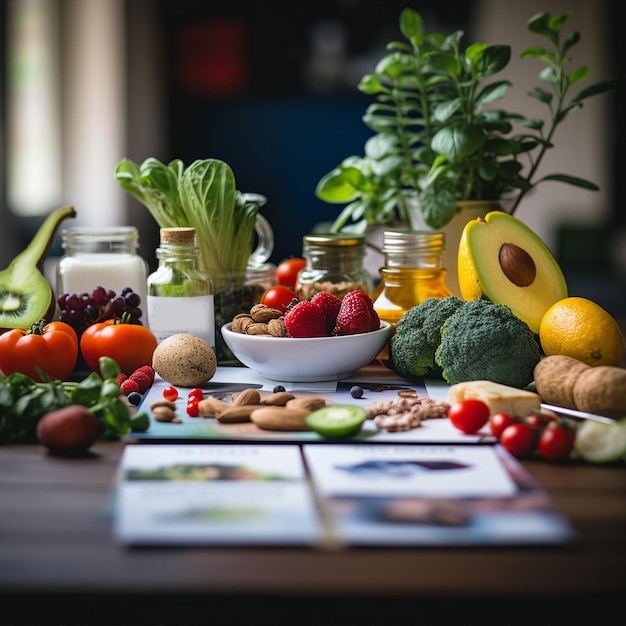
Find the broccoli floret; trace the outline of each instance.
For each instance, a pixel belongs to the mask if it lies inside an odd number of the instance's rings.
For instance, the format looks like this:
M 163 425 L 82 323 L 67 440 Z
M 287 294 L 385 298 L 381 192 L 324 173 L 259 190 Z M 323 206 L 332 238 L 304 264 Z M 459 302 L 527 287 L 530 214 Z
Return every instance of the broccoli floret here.
M 532 382 L 534 368 L 540 358 L 541 352 L 536 337 L 527 324 L 515 316 L 509 307 L 484 300 L 478 299 L 468 303 L 446 320 L 441 329 L 441 342 L 435 353 L 435 361 L 442 369 L 442 376 L 450 385 L 471 380 L 488 380 L 515 387 L 522 388 Z
M 440 371 L 435 361 L 435 352 L 441 341 L 440 331 L 444 322 L 462 306 L 467 303 L 455 296 L 450 296 L 445 298 L 429 298 L 408 310 L 400 319 L 396 326 L 396 330 L 389 343 L 389 364 L 392 370 L 400 376 L 406 378 L 417 378 Z

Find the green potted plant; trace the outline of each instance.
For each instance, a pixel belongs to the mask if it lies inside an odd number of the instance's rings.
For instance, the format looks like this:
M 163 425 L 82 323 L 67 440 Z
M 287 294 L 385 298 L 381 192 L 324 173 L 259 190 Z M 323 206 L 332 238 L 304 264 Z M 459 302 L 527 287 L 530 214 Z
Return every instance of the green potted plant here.
M 528 95 L 548 107 L 546 121 L 491 107 L 493 103 L 503 98 L 511 81 L 492 78 L 507 67 L 511 54 L 510 45 L 490 45 L 481 41 L 462 47 L 463 30 L 447 34 L 425 32 L 423 19 L 415 10 L 407 8 L 402 11 L 399 22 L 405 40 L 389 42 L 387 53 L 378 63 L 373 73 L 364 76 L 358 86 L 360 91 L 374 97 L 362 120 L 375 133 L 365 142 L 364 155 L 348 157 L 318 182 L 315 195 L 324 201 L 346 205 L 332 224 L 331 231 L 350 230 L 364 232 L 374 224 L 398 224 L 412 226 L 408 207 L 417 202 L 424 225 L 437 230 L 443 228 L 458 214 L 462 201 L 510 201 L 507 212 L 514 213 L 527 192 L 543 181 L 554 180 L 591 190 L 598 190 L 597 185 L 578 177 L 557 173 L 537 177 L 538 168 L 545 154 L 551 147 L 556 128 L 588 98 L 611 89 L 615 81 L 605 80 L 589 86 L 570 98 L 570 89 L 588 78 L 590 73 L 585 65 L 568 70 L 570 50 L 581 40 L 578 32 L 562 33 L 570 13 L 553 16 L 545 11 L 528 19 L 527 27 L 530 32 L 546 39 L 547 47 L 531 47 L 522 52 L 523 59 L 540 59 L 545 65 L 538 76 L 546 87 L 535 87 Z

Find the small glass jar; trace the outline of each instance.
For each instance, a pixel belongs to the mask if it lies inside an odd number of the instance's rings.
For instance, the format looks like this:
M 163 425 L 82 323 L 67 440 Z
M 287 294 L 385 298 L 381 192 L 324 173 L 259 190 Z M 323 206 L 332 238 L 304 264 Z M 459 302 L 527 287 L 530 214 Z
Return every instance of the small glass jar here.
M 76 227 L 62 230 L 62 245 L 65 254 L 58 262 L 56 270 L 56 290 L 57 296 L 67 293 L 89 293 L 99 285 L 120 295 L 123 289 L 129 287 L 141 297 L 140 307 L 145 315 L 146 292 L 146 281 L 148 273 L 148 263 L 138 254 L 139 238 L 137 228 L 130 226 L 117 226 L 115 227 Z
M 304 236 L 302 253 L 307 265 L 299 274 L 296 285 L 296 291 L 299 299 L 308 299 L 316 293 L 323 291 L 329 292 L 341 298 L 349 292 L 358 289 L 370 295 L 373 291 L 373 280 L 371 274 L 364 268 L 364 261 L 366 249 L 364 236 L 339 234 L 314 234 Z
M 147 278 L 147 303 L 149 326 L 159 342 L 174 334 L 183 333 L 191 333 L 205 340 L 215 350 L 215 322 L 213 284 L 211 277 L 199 268 L 200 252 L 196 242 L 196 232 L 194 228 L 182 227 L 178 228 L 161 228 L 160 233 L 160 245 L 155 254 L 159 262 L 158 269 Z
M 445 234 L 440 232 L 401 230 L 389 230 L 384 232 L 383 249 L 385 264 L 380 270 L 381 280 L 372 295 L 374 306 L 381 320 L 389 322 L 394 328 L 400 318 L 411 308 L 432 297 L 441 298 L 452 295 L 445 281 L 447 272 L 442 263 L 445 247 Z M 379 360 L 386 364 L 388 355 L 386 346 L 379 356 Z

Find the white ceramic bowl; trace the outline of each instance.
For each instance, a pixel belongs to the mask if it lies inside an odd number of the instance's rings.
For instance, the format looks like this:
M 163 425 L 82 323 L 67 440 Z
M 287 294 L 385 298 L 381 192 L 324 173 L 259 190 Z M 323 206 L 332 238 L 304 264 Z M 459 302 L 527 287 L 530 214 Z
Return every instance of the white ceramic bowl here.
M 313 382 L 337 380 L 347 378 L 360 368 L 371 362 L 385 345 L 392 335 L 392 329 L 389 323 L 381 321 L 380 329 L 367 333 L 334 337 L 298 338 L 256 336 L 233 332 L 230 323 L 225 324 L 221 329 L 224 340 L 237 359 L 243 364 L 257 372 L 267 379 L 286 382 Z

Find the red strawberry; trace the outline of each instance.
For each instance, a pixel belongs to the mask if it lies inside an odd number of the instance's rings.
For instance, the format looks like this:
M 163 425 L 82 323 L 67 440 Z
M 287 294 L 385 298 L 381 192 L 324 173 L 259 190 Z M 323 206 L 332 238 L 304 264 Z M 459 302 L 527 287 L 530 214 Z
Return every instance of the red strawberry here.
M 341 299 L 333 294 L 326 292 L 318 292 L 309 300 L 320 307 L 323 311 L 326 322 L 327 333 L 329 336 L 334 328 L 341 304 Z
M 364 292 L 359 290 L 354 290 L 345 295 L 342 301 L 335 326 L 332 332 L 333 335 L 349 335 L 362 333 L 377 330 L 380 326 L 380 319 L 373 307 L 373 302 L 370 296 Z
M 322 309 L 311 301 L 300 301 L 292 308 L 288 310 L 284 317 L 285 326 L 291 337 L 303 338 L 318 337 L 324 337 L 329 336 L 326 327 L 326 321 Z

